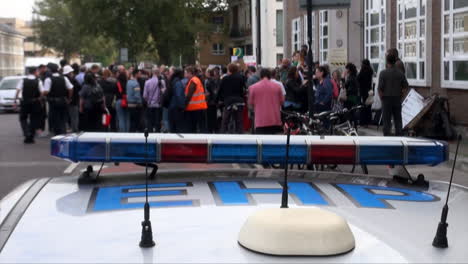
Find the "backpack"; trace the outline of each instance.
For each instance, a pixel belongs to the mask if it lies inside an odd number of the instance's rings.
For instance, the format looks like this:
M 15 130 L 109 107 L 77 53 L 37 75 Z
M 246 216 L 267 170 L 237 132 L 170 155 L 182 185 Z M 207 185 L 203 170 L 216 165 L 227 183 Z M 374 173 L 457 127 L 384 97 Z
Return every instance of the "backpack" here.
M 97 85 L 91 86 L 89 94 L 89 102 L 91 106 L 95 106 L 103 103 L 103 99 L 104 95 L 103 91 L 99 84 L 95 84 Z

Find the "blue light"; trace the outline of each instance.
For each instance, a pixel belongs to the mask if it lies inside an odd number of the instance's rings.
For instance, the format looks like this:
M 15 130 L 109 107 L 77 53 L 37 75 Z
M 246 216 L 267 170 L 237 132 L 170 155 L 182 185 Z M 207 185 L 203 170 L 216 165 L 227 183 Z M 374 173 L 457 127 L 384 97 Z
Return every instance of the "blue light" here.
M 281 144 L 266 144 L 262 146 L 262 162 L 271 164 L 280 163 L 284 163 L 286 154 L 286 146 Z M 306 164 L 307 162 L 308 151 L 307 150 L 307 145 L 290 145 L 289 152 L 289 164 Z
M 389 141 L 375 142 L 377 141 L 369 142 L 363 142 L 359 141 L 359 152 L 360 164 L 377 165 L 383 165 L 381 164 L 390 165 L 395 165 L 404 164 L 404 149 L 402 141 Z
M 56 137 L 51 140 L 51 155 L 64 159 L 70 160 L 74 162 L 78 161 L 75 150 L 76 148 L 76 138 L 78 138 L 74 135 L 69 135 L 71 136 L 62 136 Z
M 257 162 L 257 144 L 213 144 L 211 151 L 211 161 L 215 163 L 253 163 Z
M 110 147 L 110 160 L 114 162 L 156 162 L 157 160 L 156 148 L 156 144 L 152 143 L 148 143 L 148 152 L 146 153 L 145 143 L 131 142 L 127 143 L 123 142 L 111 142 Z M 148 159 L 145 158 L 147 154 Z
M 106 157 L 106 143 L 104 142 L 80 142 L 79 147 L 75 149 L 76 157 L 82 161 L 87 161 L 91 162 L 96 161 L 100 161 L 104 158 Z
M 428 143 L 408 142 L 410 144 L 408 148 L 408 164 L 414 165 L 419 164 L 436 165 L 447 160 L 446 153 L 449 153 L 448 148 L 448 144 L 444 142 L 444 144 L 436 143 L 437 142 L 432 143 Z

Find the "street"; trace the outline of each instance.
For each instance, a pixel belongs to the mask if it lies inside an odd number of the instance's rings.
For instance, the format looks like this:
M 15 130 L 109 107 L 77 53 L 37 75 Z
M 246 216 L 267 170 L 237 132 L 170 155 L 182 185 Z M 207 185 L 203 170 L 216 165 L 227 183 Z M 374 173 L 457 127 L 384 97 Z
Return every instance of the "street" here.
M 50 155 L 49 138 L 36 138 L 36 144 L 27 145 L 23 144 L 23 140 L 18 119 L 18 114 L 0 114 L 0 149 L 2 150 L 0 154 L 0 200 L 16 187 L 22 183 L 35 178 L 78 175 L 80 171 L 85 169 L 88 164 L 81 163 L 76 165 L 70 162 L 57 159 Z M 450 177 L 450 164 L 446 163 L 436 167 L 422 166 L 412 166 L 407 168 L 414 177 L 423 172 L 427 180 L 435 180 L 448 181 Z M 183 168 L 187 169 L 232 168 L 262 168 L 258 165 L 254 166 L 245 164 L 213 164 L 209 165 L 199 164 L 161 164 L 160 169 L 179 169 Z M 106 164 L 102 172 L 104 174 L 108 173 L 143 172 L 145 168 L 130 164 L 120 164 L 119 168 L 112 164 Z M 369 166 L 369 172 L 372 175 L 383 176 L 388 176 L 387 169 L 385 166 Z M 462 171 L 456 170 L 455 175 L 454 182 L 468 187 L 468 180 Z M 351 166 L 339 166 L 337 170 L 345 172 L 350 172 Z M 356 172 L 361 173 L 361 168 L 357 166 Z M 92 164 L 96 167 L 99 168 L 99 164 Z
M 26 181 L 37 178 L 44 177 L 55 177 L 61 175 L 70 162 L 60 160 L 50 156 L 49 138 L 40 138 L 36 140 L 36 144 L 27 145 L 23 144 L 23 138 L 18 118 L 18 114 L 0 114 L 0 199 L 10 192 L 13 188 Z

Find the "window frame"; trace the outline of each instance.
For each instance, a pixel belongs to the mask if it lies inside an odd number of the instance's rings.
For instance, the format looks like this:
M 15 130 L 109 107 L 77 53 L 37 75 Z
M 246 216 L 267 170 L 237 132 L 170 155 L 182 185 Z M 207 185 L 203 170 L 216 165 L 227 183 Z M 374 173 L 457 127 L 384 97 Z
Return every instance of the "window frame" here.
M 454 1 L 448 1 L 450 2 L 448 10 L 445 10 L 445 6 L 442 4 L 441 13 L 441 69 L 440 73 L 441 81 L 441 88 L 451 88 L 468 90 L 468 81 L 458 81 L 454 80 L 454 62 L 459 61 L 468 61 L 468 52 L 464 55 L 455 55 L 453 50 L 454 38 L 464 37 L 468 38 L 468 30 L 464 32 L 454 32 L 454 16 L 457 14 L 464 13 L 468 12 L 468 7 L 454 9 Z M 447 61 L 449 64 L 449 79 L 445 81 L 445 67 L 444 65 Z M 449 17 L 449 26 L 447 35 L 445 32 L 445 17 L 447 14 Z M 445 40 L 448 39 L 449 51 L 448 57 L 445 54 Z
M 329 56 L 330 40 L 329 35 L 330 37 L 330 30 L 329 26 L 330 14 L 329 10 L 320 10 L 319 13 L 319 45 L 319 60 L 320 64 L 327 64 Z M 325 49 L 323 48 L 323 44 L 324 40 L 327 40 L 327 48 Z M 326 37 L 323 33 L 323 30 L 326 26 L 327 28 L 327 33 Z M 325 22 L 324 18 L 324 14 L 326 14 L 327 19 Z M 327 58 L 325 61 L 324 56 L 325 52 L 327 54 L 326 58 Z
M 212 55 L 217 56 L 222 56 L 226 55 L 226 49 L 224 45 L 224 43 L 218 42 L 216 43 L 212 43 L 211 52 Z M 215 50 L 214 48 L 215 44 L 217 48 Z M 220 47 L 222 44 L 222 49 L 220 49 Z
M 364 42 L 364 57 L 368 59 L 372 65 L 377 64 L 379 68 L 374 69 L 376 73 L 379 71 L 381 66 L 385 64 L 386 41 L 386 36 L 387 31 L 386 26 L 386 22 L 390 20 L 387 15 L 386 0 L 365 0 L 364 3 L 364 35 L 365 33 Z M 372 44 L 371 37 L 371 31 L 377 29 L 378 29 L 378 36 L 379 34 L 378 42 Z M 379 22 L 375 25 L 371 25 L 372 18 L 372 14 L 374 14 L 377 13 Z M 377 47 L 379 51 L 379 54 L 377 58 L 372 58 L 372 47 Z M 373 7 L 374 1 L 379 3 L 377 7 Z M 382 14 L 384 14 L 385 21 L 383 21 Z
M 397 5 L 397 47 L 399 51 L 400 57 L 403 63 L 416 63 L 416 78 L 407 78 L 410 85 L 415 86 L 427 86 L 429 82 L 427 56 L 428 48 L 427 38 L 428 40 L 428 28 L 427 23 L 428 19 L 427 4 L 426 0 L 412 0 L 416 2 L 416 16 L 411 18 L 406 18 L 406 7 L 409 1 L 405 0 L 398 0 Z M 408 39 L 406 35 L 407 23 L 416 23 L 416 29 L 415 38 Z M 415 43 L 416 45 L 415 56 L 407 57 L 406 54 L 406 45 L 410 43 Z M 424 15 L 421 15 L 422 1 L 426 1 L 425 10 Z M 421 63 L 424 63 L 424 78 L 421 78 Z M 421 25 L 424 20 L 424 36 L 421 36 Z M 424 53 L 421 57 L 421 43 L 424 43 Z M 402 17 L 400 20 L 400 7 L 402 7 Z
M 292 30 L 291 31 L 291 50 L 292 50 L 291 54 L 295 54 L 293 53 L 300 50 L 301 36 L 301 30 L 300 17 L 296 17 L 298 18 L 292 19 L 291 26 Z M 295 41 L 295 34 L 297 34 L 297 41 Z M 295 25 L 297 25 L 297 31 L 295 26 Z M 295 49 L 295 46 L 297 46 L 297 49 Z
M 312 48 L 313 58 L 316 58 L 316 44 L 317 42 L 315 37 L 316 29 L 315 12 L 312 12 Z M 305 45 L 309 46 L 308 39 L 308 26 L 307 22 L 308 16 L 306 13 L 303 17 L 303 24 L 304 32 L 303 41 L 303 45 Z

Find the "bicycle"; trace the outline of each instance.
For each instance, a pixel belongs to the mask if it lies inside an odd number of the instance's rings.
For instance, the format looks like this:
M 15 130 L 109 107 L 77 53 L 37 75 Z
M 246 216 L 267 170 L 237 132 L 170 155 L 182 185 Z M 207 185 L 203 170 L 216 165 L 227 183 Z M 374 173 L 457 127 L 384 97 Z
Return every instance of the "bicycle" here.
M 346 108 L 339 112 L 337 112 L 330 118 L 331 124 L 330 129 L 331 135 L 346 136 L 355 136 L 355 137 L 359 136 L 358 131 L 355 126 L 352 125 L 351 120 L 350 122 L 351 117 L 355 116 L 364 106 L 360 105 L 352 108 L 353 109 L 347 110 Z M 367 165 L 363 164 L 361 167 L 364 174 L 368 174 L 368 170 Z M 355 172 L 356 165 L 354 164 L 352 168 L 351 173 Z M 346 121 L 340 124 L 336 125 L 337 122 L 344 119 Z M 335 170 L 338 166 L 336 165 Z

